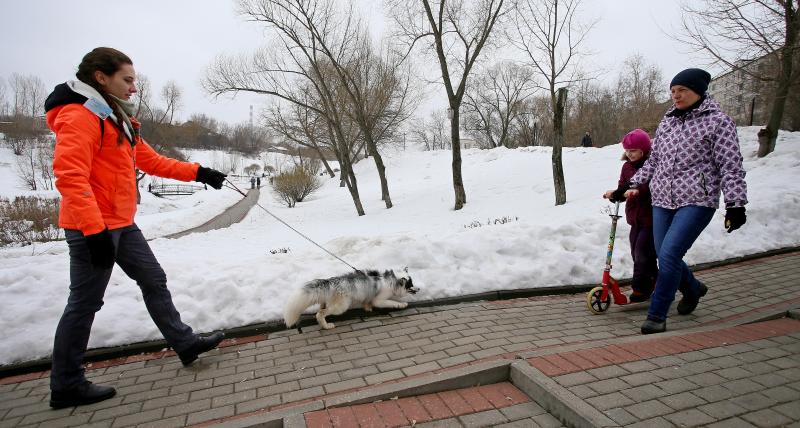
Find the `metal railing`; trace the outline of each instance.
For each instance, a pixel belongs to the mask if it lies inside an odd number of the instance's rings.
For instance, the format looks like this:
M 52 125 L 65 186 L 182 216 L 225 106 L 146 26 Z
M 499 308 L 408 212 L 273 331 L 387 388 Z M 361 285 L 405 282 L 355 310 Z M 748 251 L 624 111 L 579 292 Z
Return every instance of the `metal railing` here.
M 164 185 L 148 185 L 148 191 L 153 194 L 160 197 L 170 195 L 190 195 L 199 190 L 203 190 L 205 187 L 200 185 L 178 184 L 168 184 Z

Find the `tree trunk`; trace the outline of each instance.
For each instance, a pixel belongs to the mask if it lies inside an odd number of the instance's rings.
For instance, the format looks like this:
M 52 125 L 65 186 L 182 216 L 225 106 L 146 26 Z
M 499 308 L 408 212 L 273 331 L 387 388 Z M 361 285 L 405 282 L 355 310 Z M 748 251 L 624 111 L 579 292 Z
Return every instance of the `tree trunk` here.
M 326 170 L 326 171 L 330 176 L 332 178 L 336 177 L 334 172 L 330 166 L 321 150 L 318 145 L 314 144 L 313 148 L 317 153 Z
M 340 174 L 343 178 L 352 198 L 358 215 L 361 216 L 366 215 L 362 205 L 357 185 L 357 180 L 352 168 L 352 164 L 346 147 L 344 144 L 338 149 L 341 154 L 340 165 L 341 169 Z
M 377 172 L 378 170 L 381 185 L 382 199 L 385 203 L 387 209 L 392 208 L 393 205 L 390 196 L 385 171 L 385 166 L 374 142 L 367 141 L 367 148 L 372 156 L 376 166 Z
M 555 194 L 555 206 L 566 204 L 566 193 L 564 175 L 562 161 L 562 150 L 564 138 L 564 110 L 568 91 L 567 88 L 558 88 L 556 107 L 554 113 L 554 138 L 552 156 L 552 163 Z
M 785 1 L 784 6 L 784 13 L 786 34 L 784 44 L 781 50 L 781 72 L 774 98 L 767 126 L 759 131 L 759 145 L 757 156 L 763 157 L 774 151 L 776 141 L 783 117 L 787 97 L 792 80 L 792 72 L 794 56 L 800 27 L 800 18 L 797 11 L 793 6 L 794 1 Z M 766 134 L 767 139 L 761 137 L 762 133 Z
M 466 197 L 463 182 L 461 168 L 462 163 L 460 147 L 459 120 L 459 113 L 457 108 L 452 108 L 451 129 L 452 168 L 452 169 L 455 198 L 454 210 L 460 210 L 466 202 Z

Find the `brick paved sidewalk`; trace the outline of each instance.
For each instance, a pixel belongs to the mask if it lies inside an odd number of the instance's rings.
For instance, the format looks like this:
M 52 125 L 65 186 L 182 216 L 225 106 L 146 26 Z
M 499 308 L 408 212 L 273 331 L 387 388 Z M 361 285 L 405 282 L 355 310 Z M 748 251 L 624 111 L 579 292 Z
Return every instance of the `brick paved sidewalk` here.
M 347 409 L 348 398 L 413 383 L 421 385 L 485 363 L 526 364 L 525 372 L 563 402 L 551 409 L 547 403 L 520 420 L 517 406 L 540 406 L 543 395 L 525 392 L 532 401 L 483 411 L 497 411 L 511 426 L 530 426 L 538 419 L 544 427 L 567 419 L 557 411 L 573 408 L 612 425 L 683 426 L 687 423 L 750 426 L 800 426 L 800 368 L 798 362 L 800 339 L 796 327 L 800 322 L 788 318 L 743 325 L 769 315 L 781 317 L 800 303 L 800 251 L 698 272 L 699 276 L 711 289 L 691 316 L 670 315 L 667 334 L 643 337 L 637 333 L 646 313 L 646 304 L 613 306 L 604 315 L 591 315 L 586 308 L 585 294 L 554 296 L 410 309 L 360 321 L 340 321 L 330 332 L 307 326 L 302 334 L 294 330 L 226 342 L 226 346 L 206 355 L 186 369 L 170 351 L 93 364 L 86 372 L 90 380 L 115 386 L 119 393 L 113 399 L 90 406 L 57 410 L 49 409 L 48 373 L 37 373 L 0 379 L 0 426 L 177 426 L 223 424 L 239 427 L 270 414 L 313 413 L 335 403 Z M 477 426 L 487 419 L 469 419 L 470 414 L 454 413 L 450 417 L 424 422 L 441 426 Z

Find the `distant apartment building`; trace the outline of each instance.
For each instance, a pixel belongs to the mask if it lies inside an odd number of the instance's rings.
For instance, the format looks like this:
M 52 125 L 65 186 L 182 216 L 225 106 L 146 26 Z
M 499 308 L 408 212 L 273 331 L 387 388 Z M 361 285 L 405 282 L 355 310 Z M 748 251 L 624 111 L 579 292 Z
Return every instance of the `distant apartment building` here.
M 713 98 L 719 102 L 724 112 L 733 118 L 738 126 L 765 126 L 770 114 L 776 86 L 776 81 L 765 81 L 752 76 L 767 74 L 769 70 L 779 67 L 777 55 L 770 54 L 754 60 L 741 61 L 737 63 L 737 69 L 726 72 L 712 79 L 708 92 Z M 800 61 L 795 60 L 794 82 L 787 99 L 781 128 L 794 131 L 800 129 L 800 73 L 798 69 Z

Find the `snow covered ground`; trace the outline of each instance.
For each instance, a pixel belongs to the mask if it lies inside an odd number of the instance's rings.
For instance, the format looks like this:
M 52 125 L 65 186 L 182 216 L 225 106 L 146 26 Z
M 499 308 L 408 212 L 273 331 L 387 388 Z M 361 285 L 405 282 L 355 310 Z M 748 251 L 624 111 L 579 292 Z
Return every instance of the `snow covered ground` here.
M 394 208 L 387 210 L 380 198 L 379 181 L 371 158 L 355 165 L 366 215 L 358 218 L 347 190 L 338 186 L 338 179 L 326 179 L 323 189 L 291 210 L 279 204 L 268 187 L 262 189 L 260 205 L 358 268 L 401 269 L 406 265 L 420 291 L 413 299 L 423 300 L 495 290 L 593 283 L 601 278 L 610 220 L 604 211 L 611 205 L 600 197 L 605 190 L 615 187 L 620 168 L 621 145 L 599 148 L 568 148 L 563 151 L 568 203 L 555 207 L 548 147 L 463 151 L 463 172 L 468 203 L 462 210 L 454 211 L 450 152 L 390 151 L 384 157 Z M 280 319 L 284 302 L 291 292 L 307 280 L 347 273 L 350 268 L 310 244 L 256 206 L 241 223 L 228 228 L 171 240 L 159 237 L 201 224 L 241 198 L 234 190 L 204 191 L 174 201 L 155 198 L 146 193 L 136 221 L 152 240 L 151 246 L 168 275 L 169 286 L 184 321 L 200 332 Z M 686 257 L 690 265 L 800 244 L 800 133 L 781 133 L 775 153 L 757 160 L 756 127 L 739 128 L 749 190 L 748 223 L 730 235 L 723 230 L 724 209 L 719 212 Z M 54 331 L 68 294 L 68 253 L 63 241 L 32 246 L 0 249 L 0 327 L 4 344 L 0 349 L 0 365 L 43 357 L 50 353 Z M 96 316 L 89 347 L 111 346 L 162 337 L 147 314 L 137 285 L 116 268 L 106 293 L 104 307 Z M 627 239 L 629 227 L 622 221 L 619 227 L 613 274 L 628 278 L 633 270 Z M 0 148 L 0 196 L 26 193 L 16 188 L 10 151 Z M 210 165 L 219 154 L 192 152 L 191 159 Z

